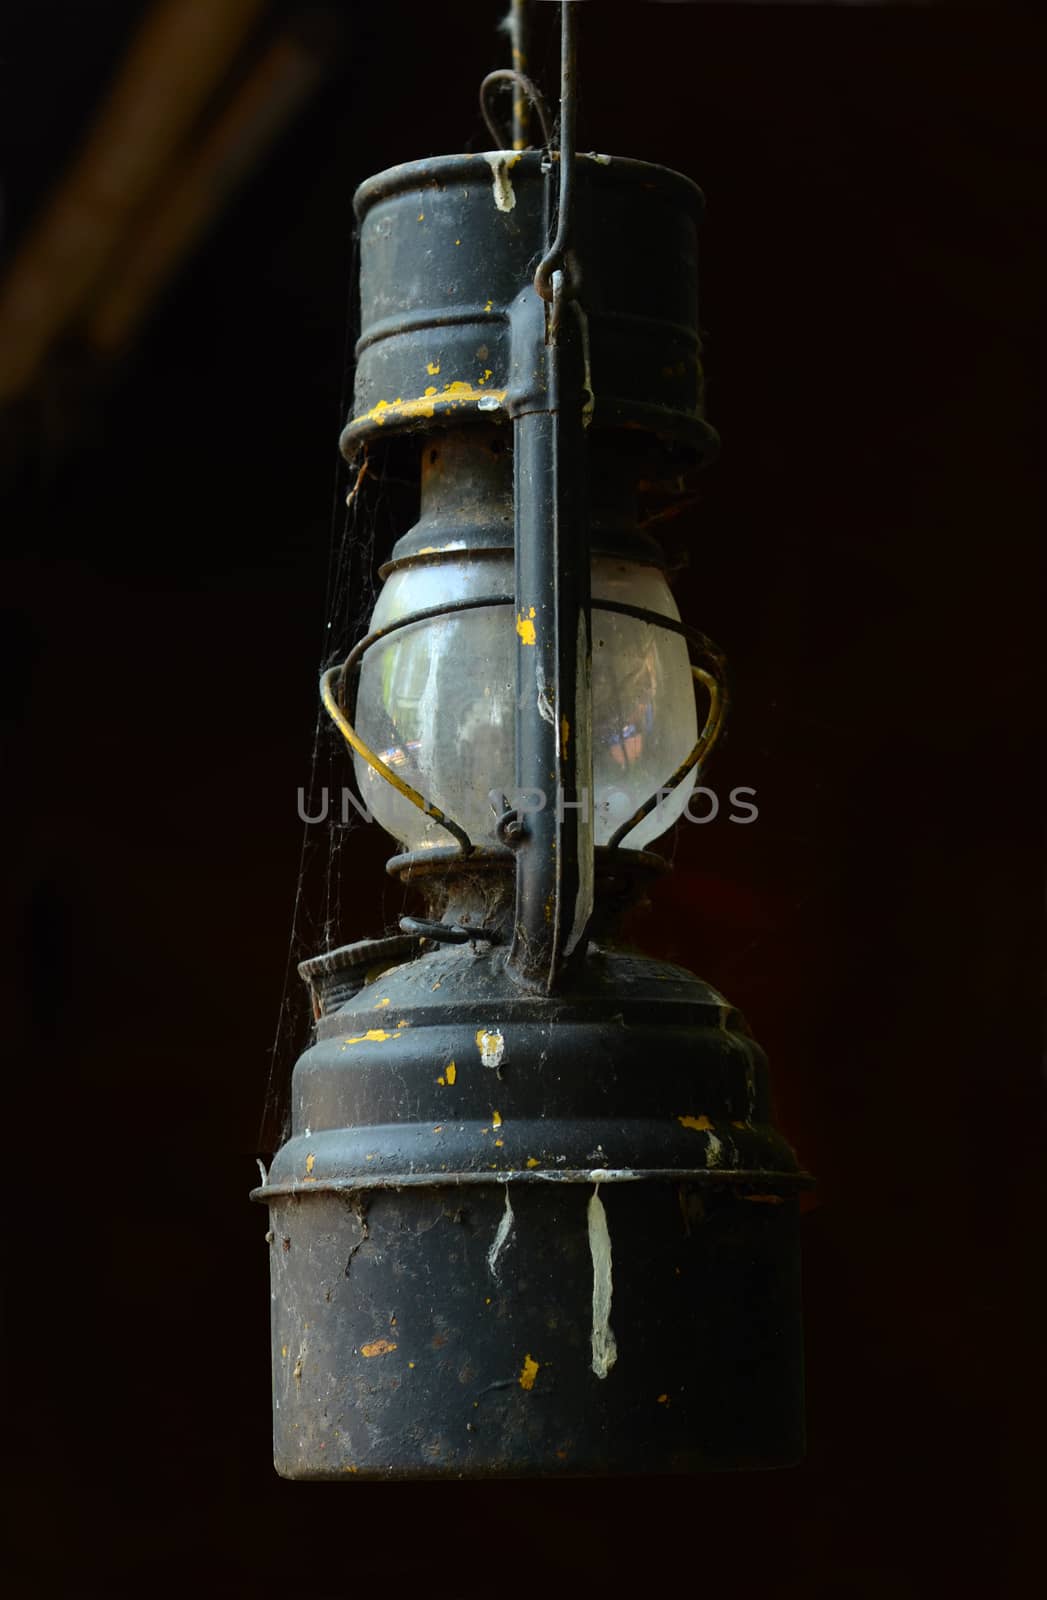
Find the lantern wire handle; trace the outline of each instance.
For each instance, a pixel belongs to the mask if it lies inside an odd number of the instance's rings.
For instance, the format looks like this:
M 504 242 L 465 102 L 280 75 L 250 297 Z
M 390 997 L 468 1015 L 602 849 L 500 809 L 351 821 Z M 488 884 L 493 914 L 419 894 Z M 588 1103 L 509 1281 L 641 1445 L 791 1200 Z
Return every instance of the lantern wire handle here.
M 699 666 L 692 666 L 692 673 L 696 682 L 702 684 L 709 696 L 709 708 L 705 723 L 696 743 L 687 757 L 664 784 L 626 821 L 617 828 L 608 841 L 608 848 L 617 848 L 624 837 L 648 815 L 666 795 L 677 787 L 697 765 L 701 767 L 709 757 L 721 734 L 726 717 L 728 700 L 726 686 L 720 677 Z
M 534 108 L 540 124 L 545 148 L 550 146 L 552 137 L 547 108 L 540 91 L 530 78 L 520 71 L 513 69 L 497 69 L 487 74 L 480 85 L 480 107 L 484 121 L 497 149 L 506 149 L 504 139 L 493 118 L 488 103 L 489 90 L 501 82 L 512 83 L 518 92 L 514 97 L 513 121 L 516 125 L 516 106 L 520 93 Z M 525 146 L 517 143 L 515 136 L 510 147 L 521 151 Z
M 463 855 L 471 854 L 473 843 L 464 829 L 432 804 L 381 760 L 360 737 L 348 719 L 341 703 L 341 686 L 345 666 L 334 666 L 323 673 L 320 682 L 321 700 L 329 715 L 349 745 L 365 762 L 406 799 L 444 828 L 457 840 Z M 338 691 L 333 687 L 338 679 Z

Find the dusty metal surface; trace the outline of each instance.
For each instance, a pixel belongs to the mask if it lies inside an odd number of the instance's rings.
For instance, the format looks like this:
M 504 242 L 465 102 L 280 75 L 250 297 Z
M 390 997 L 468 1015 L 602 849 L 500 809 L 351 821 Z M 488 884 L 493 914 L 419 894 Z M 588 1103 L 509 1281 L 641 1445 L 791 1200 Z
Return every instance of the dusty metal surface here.
M 428 430 L 436 424 L 510 417 L 534 388 L 534 374 L 522 367 L 512 339 L 513 306 L 530 282 L 555 198 L 555 167 L 538 151 L 436 157 L 403 165 L 369 179 L 356 193 L 361 255 L 361 318 L 354 411 L 341 439 L 347 456 L 396 427 Z M 580 259 L 585 262 L 584 295 L 589 328 L 594 428 L 638 428 L 677 442 L 701 460 L 715 452 L 716 434 L 704 420 L 697 297 L 697 226 L 702 210 L 701 192 L 687 179 L 664 168 L 622 158 L 583 154 L 577 160 L 575 236 Z
M 765 1058 L 722 996 L 681 969 L 612 951 L 591 950 L 576 990 L 553 1001 L 519 994 L 494 950 L 447 946 L 386 973 L 318 1025 L 318 1038 L 294 1071 L 293 1132 L 256 1196 L 270 1205 L 275 1456 L 279 1471 L 293 1477 L 384 1477 L 598 1473 L 781 1465 L 799 1458 L 803 1443 L 797 1195 L 806 1178 L 770 1122 Z

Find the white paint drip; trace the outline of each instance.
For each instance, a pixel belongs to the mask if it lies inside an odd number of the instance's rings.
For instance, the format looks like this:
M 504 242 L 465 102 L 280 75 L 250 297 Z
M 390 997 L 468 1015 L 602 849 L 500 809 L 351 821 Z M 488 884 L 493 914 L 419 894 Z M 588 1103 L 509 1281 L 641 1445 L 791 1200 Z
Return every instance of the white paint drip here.
M 498 1030 L 487 1030 L 481 1029 L 476 1036 L 482 1063 L 486 1067 L 495 1068 L 499 1067 L 503 1059 L 505 1051 L 505 1043 L 503 1035 Z
M 510 1237 L 514 1223 L 514 1216 L 508 1184 L 506 1185 L 505 1196 L 505 1207 L 491 1246 L 487 1254 L 487 1265 L 493 1277 L 498 1278 L 498 1260 Z
M 484 153 L 492 172 L 494 203 L 500 212 L 509 212 L 515 207 L 516 198 L 509 175 L 510 166 L 519 158 L 515 154 L 495 151 Z
M 707 1167 L 715 1167 L 719 1165 L 723 1148 L 722 1141 L 710 1130 L 706 1130 L 707 1141 L 706 1162 Z
M 256 1162 L 259 1172 L 261 1180 L 261 1186 L 264 1187 L 267 1185 L 268 1177 L 267 1169 L 261 1159 L 256 1157 Z
M 597 1183 L 588 1204 L 588 1234 L 593 1266 L 592 1327 L 591 1343 L 592 1351 L 592 1370 L 598 1378 L 605 1379 L 617 1359 L 617 1346 L 609 1321 L 613 1291 L 611 1243 L 605 1209 L 599 1197 L 599 1187 Z

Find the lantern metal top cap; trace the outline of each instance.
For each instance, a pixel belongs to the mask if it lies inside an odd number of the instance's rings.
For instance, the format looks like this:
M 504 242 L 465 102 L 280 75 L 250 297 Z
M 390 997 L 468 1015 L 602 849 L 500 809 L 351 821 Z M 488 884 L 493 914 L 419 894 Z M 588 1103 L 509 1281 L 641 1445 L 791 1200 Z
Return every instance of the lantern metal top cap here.
M 531 323 L 538 314 L 534 267 L 547 246 L 559 161 L 544 151 L 502 151 L 436 157 L 403 164 L 366 180 L 354 198 L 360 233 L 360 335 L 357 343 L 354 409 L 342 436 L 342 451 L 351 459 L 362 445 L 409 431 L 506 421 L 534 405 L 543 381 L 532 360 Z M 566 250 L 587 324 L 592 430 L 631 429 L 678 444 L 698 463 L 715 454 L 716 436 L 704 419 L 698 308 L 697 230 L 703 207 L 702 193 L 687 177 L 650 163 L 590 154 L 575 160 L 572 235 Z
M 535 176 L 551 170 L 559 161 L 559 152 L 538 150 L 516 151 L 506 149 L 428 157 L 395 165 L 367 178 L 355 191 L 353 202 L 356 217 L 361 220 L 374 204 L 392 196 L 423 187 L 474 181 L 487 183 L 495 189 L 501 183 L 512 184 L 514 176 Z M 690 212 L 696 222 L 700 221 L 705 205 L 703 192 L 689 177 L 671 168 L 633 158 L 590 152 L 578 152 L 576 160 L 583 165 L 588 178 L 596 183 L 618 184 L 624 181 L 651 190 L 661 190 L 667 200 Z M 512 210 L 503 197 L 499 210 Z

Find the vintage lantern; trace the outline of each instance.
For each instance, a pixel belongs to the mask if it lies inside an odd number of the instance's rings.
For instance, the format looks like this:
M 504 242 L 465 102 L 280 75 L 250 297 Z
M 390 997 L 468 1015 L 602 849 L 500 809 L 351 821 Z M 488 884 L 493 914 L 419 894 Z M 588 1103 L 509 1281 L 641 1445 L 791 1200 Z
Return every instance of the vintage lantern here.
M 702 418 L 696 275 L 700 192 L 676 172 L 574 150 L 572 6 L 564 6 L 560 146 L 410 162 L 372 178 L 359 189 L 361 327 L 353 414 L 341 441 L 349 460 L 395 451 L 420 474 L 420 519 L 392 549 L 369 633 L 322 681 L 323 702 L 353 750 L 358 784 L 377 820 L 402 843 L 388 870 L 424 895 L 425 916 L 403 918 L 399 933 L 324 952 L 300 968 L 313 993 L 317 1036 L 294 1070 L 292 1131 L 255 1196 L 270 1207 L 275 1465 L 290 1478 L 560 1475 L 774 1466 L 796 1461 L 803 1447 L 797 1196 L 807 1180 L 770 1120 L 766 1060 L 730 1003 L 692 974 L 619 948 L 615 923 L 667 864 L 644 848 L 676 821 L 721 728 L 727 701 L 719 652 L 678 617 L 657 545 L 638 528 L 640 497 L 710 457 L 716 437 Z

